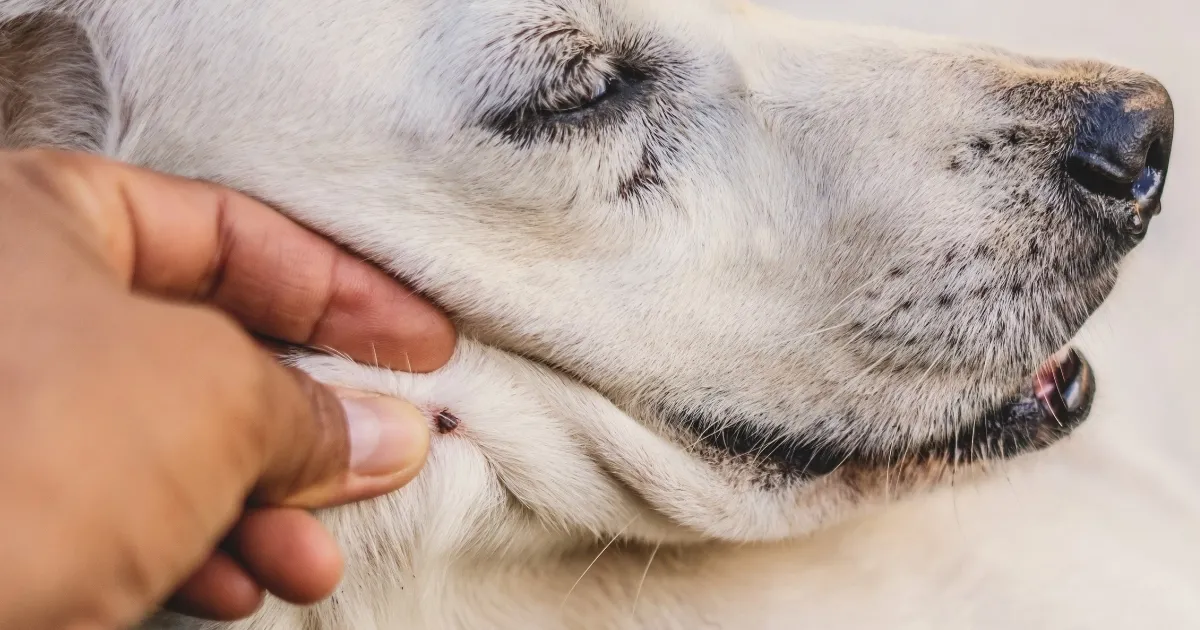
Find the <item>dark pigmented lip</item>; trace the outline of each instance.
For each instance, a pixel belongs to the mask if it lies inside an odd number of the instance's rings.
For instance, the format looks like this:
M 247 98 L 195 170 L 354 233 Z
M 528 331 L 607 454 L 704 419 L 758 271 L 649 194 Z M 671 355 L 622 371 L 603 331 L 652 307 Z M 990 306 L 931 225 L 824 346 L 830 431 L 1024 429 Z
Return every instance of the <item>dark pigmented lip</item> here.
M 1053 418 L 1067 418 L 1081 410 L 1089 400 L 1094 383 L 1089 365 L 1073 348 L 1065 348 L 1045 362 L 1034 375 L 1033 393 L 1045 412 Z
M 729 456 L 746 458 L 760 466 L 769 464 L 783 476 L 805 479 L 829 475 L 844 467 L 882 471 L 891 469 L 903 460 L 913 464 L 941 462 L 963 465 L 1008 459 L 1048 447 L 1066 437 L 1088 417 L 1094 396 L 1095 384 L 1092 370 L 1086 359 L 1074 349 L 1065 348 L 1046 361 L 1031 377 L 1022 391 L 973 420 L 963 423 L 951 434 L 925 443 L 890 452 L 867 451 L 814 441 L 780 432 L 764 431 L 749 423 L 737 422 L 716 423 L 705 414 L 661 410 L 661 416 L 694 436 L 697 443 Z
M 1043 449 L 1063 439 L 1088 418 L 1095 395 L 1095 380 L 1093 370 L 1084 356 L 1075 349 L 1068 347 L 1051 356 L 1035 373 L 1027 389 L 1006 401 L 974 422 L 958 430 L 951 440 L 930 448 L 925 452 L 929 455 L 940 452 L 961 463 L 1011 458 L 1029 452 Z

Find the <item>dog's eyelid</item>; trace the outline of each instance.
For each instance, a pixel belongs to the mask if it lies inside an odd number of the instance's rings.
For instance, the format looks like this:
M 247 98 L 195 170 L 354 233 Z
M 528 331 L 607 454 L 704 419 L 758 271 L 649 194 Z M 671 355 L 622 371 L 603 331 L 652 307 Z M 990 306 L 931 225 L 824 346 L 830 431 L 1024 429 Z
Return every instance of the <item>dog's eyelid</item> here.
M 536 100 L 535 110 L 538 115 L 551 115 L 582 110 L 599 102 L 616 91 L 622 78 L 618 70 L 593 67 L 589 73 L 565 78 L 563 83 L 546 89 Z
M 541 74 L 523 95 L 514 95 L 510 106 L 486 110 L 481 117 L 482 124 L 508 137 L 528 138 L 543 132 L 549 137 L 560 137 L 576 128 L 618 124 L 623 118 L 622 114 L 646 93 L 650 84 L 659 82 L 662 66 L 674 66 L 675 59 L 663 58 L 663 51 L 639 38 L 602 44 L 592 40 L 582 41 L 542 56 Z

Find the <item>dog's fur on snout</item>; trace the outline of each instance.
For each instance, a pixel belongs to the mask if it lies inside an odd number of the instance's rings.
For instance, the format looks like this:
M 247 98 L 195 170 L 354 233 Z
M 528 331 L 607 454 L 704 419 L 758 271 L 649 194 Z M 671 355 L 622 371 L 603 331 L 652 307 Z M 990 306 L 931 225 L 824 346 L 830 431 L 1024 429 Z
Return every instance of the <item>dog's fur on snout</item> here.
M 289 359 L 328 382 L 397 395 L 458 422 L 435 440 L 429 465 L 416 482 L 393 496 L 323 515 L 347 549 L 347 580 L 332 601 L 304 611 L 271 602 L 241 628 L 599 628 L 794 627 L 794 596 L 778 590 L 799 568 L 780 561 L 787 542 L 920 487 L 971 477 L 980 466 L 955 466 L 963 452 L 978 460 L 1000 455 L 969 445 L 919 458 L 925 445 L 944 442 L 1023 388 L 1039 362 L 1065 342 L 1108 294 L 1122 250 L 1107 233 L 1118 209 L 1078 195 L 1056 169 L 1075 123 L 1073 99 L 1086 92 L 1144 83 L 1137 73 L 1090 63 L 1054 63 L 917 35 L 797 22 L 738 2 L 490 0 L 472 3 L 407 0 L 212 0 L 196 3 L 48 0 L 0 3 L 4 29 L 0 121 L 5 145 L 79 148 L 247 190 L 412 282 L 454 312 L 465 335 L 449 367 L 421 377 L 314 354 Z M 603 89 L 607 97 L 583 110 L 554 112 Z M 186 627 L 192 622 L 164 616 L 151 624 Z

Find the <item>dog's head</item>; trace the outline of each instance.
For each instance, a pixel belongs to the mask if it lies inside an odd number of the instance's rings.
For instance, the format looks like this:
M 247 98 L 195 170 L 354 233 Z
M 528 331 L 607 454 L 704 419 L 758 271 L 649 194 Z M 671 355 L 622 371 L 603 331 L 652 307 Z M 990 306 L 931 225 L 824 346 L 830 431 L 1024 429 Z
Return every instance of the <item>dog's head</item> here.
M 519 439 L 534 450 L 564 435 L 565 451 L 536 454 L 519 474 L 488 458 L 486 436 L 500 434 L 465 412 L 462 439 L 510 492 L 522 495 L 520 483 L 567 484 L 582 464 L 537 469 L 537 459 L 571 451 L 656 513 L 707 535 L 742 539 L 792 535 L 883 493 L 889 487 L 937 480 L 957 467 L 1007 457 L 1051 445 L 1087 416 L 1095 385 L 1088 363 L 1070 350 L 1060 350 L 1112 289 L 1120 262 L 1157 212 L 1171 149 L 1173 105 L 1161 85 L 1136 72 L 1090 62 L 1031 59 L 991 48 L 882 30 L 801 22 L 736 1 L 480 0 L 473 3 L 396 0 L 229 1 L 139 4 L 92 1 L 73 16 L 82 27 L 66 47 L 88 45 L 103 85 L 90 111 L 105 115 L 50 118 L 69 139 L 148 166 L 229 183 L 271 203 L 404 277 L 452 311 L 468 336 L 556 373 L 529 373 L 527 384 L 478 380 L 457 399 L 537 391 L 551 405 L 577 405 L 567 422 L 523 422 Z M 526 366 L 504 372 L 459 358 L 463 380 L 480 374 L 515 380 Z M 6 108 L 10 140 L 23 119 Z M 562 511 L 579 510 L 586 497 L 563 502 Z M 7 27 L 18 35 L 40 16 Z

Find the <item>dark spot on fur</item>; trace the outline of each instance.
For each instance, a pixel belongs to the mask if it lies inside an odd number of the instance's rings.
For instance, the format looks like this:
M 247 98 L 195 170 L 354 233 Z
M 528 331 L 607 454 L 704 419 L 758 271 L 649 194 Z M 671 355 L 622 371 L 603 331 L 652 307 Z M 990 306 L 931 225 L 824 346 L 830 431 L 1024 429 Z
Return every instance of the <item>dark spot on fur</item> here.
M 906 311 L 912 308 L 914 304 L 913 300 L 909 299 L 902 301 L 898 306 L 899 311 Z
M 444 409 L 434 415 L 434 421 L 437 429 L 440 434 L 448 434 L 457 429 L 461 422 L 459 418 L 448 410 Z
M 957 252 L 953 249 L 951 249 L 945 254 L 944 261 L 947 266 L 953 263 L 957 256 Z
M 892 334 L 877 330 L 870 330 L 863 335 L 864 339 L 874 343 L 880 343 L 888 341 L 894 337 Z
M 1026 288 L 1020 283 L 1014 283 L 1010 288 L 1010 292 L 1015 296 L 1019 296 L 1023 294 Z
M 981 287 L 973 290 L 972 295 L 979 299 L 986 299 L 990 295 L 991 291 L 991 287 Z
M 660 161 L 648 145 L 643 150 L 639 164 L 630 175 L 622 180 L 618 185 L 617 196 L 621 201 L 626 201 L 651 189 L 663 185 L 659 173 Z
M 891 278 L 900 278 L 906 273 L 904 268 L 899 267 L 894 267 L 888 271 L 888 276 Z
M 868 299 L 875 300 L 879 298 L 880 296 L 879 292 L 873 290 L 869 291 L 865 294 Z
M 975 248 L 974 253 L 975 258 L 985 260 L 994 260 L 995 254 L 991 247 L 986 244 L 980 244 Z
M 938 306 L 942 308 L 947 308 L 954 304 L 955 298 L 949 294 L 944 293 L 938 296 L 937 301 Z
M 1031 240 L 1029 244 L 1028 253 L 1028 258 L 1032 260 L 1038 257 L 1040 253 L 1040 247 L 1036 241 L 1037 240 Z
M 982 137 L 976 137 L 970 142 L 969 146 L 974 150 L 982 155 L 985 155 L 991 151 L 993 147 L 992 143 L 989 139 Z
M 948 170 L 955 172 L 960 171 L 963 166 L 961 159 L 956 156 L 950 159 L 948 166 Z
M 1010 127 L 1002 132 L 1002 139 L 1010 146 L 1014 146 L 1028 139 L 1029 135 L 1026 130 L 1019 127 Z

